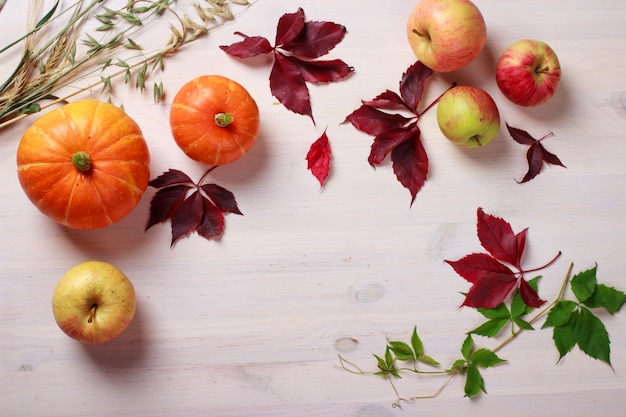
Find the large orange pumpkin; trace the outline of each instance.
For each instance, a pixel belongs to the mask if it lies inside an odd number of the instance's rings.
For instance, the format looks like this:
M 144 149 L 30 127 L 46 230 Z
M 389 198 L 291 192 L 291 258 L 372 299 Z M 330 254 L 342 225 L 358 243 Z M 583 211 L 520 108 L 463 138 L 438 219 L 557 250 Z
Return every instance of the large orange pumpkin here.
M 252 147 L 256 140 L 260 124 L 259 111 L 255 101 L 244 87 L 235 81 L 219 75 L 204 75 L 191 80 L 182 87 L 174 98 L 170 114 L 170 125 L 173 137 L 184 153 L 194 160 L 211 165 L 222 165 L 230 163 L 240 158 Z
M 103 227 L 120 220 L 134 209 L 147 187 L 149 179 L 149 150 L 138 125 L 121 109 L 111 104 L 92 99 L 86 99 L 65 105 L 42 116 L 27 129 L 22 138 L 17 151 L 18 179 L 27 196 L 40 211 L 58 223 L 76 229 L 94 229 Z

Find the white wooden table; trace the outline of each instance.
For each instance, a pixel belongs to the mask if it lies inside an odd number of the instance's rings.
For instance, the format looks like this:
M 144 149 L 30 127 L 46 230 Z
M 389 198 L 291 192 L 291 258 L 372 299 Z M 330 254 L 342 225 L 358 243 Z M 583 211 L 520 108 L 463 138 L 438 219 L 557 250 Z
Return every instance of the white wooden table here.
M 170 136 L 167 117 L 173 93 L 188 80 L 200 74 L 219 73 L 241 82 L 258 101 L 263 125 L 258 143 L 243 159 L 214 171 L 213 180 L 234 193 L 244 216 L 227 215 L 225 236 L 213 242 L 191 235 L 171 249 L 169 224 L 143 231 L 154 189 L 150 188 L 134 212 L 118 224 L 90 233 L 65 229 L 44 218 L 26 198 L 16 178 L 15 151 L 30 118 L 0 132 L 0 415 L 5 416 L 455 416 L 619 416 L 626 407 L 626 316 L 602 316 L 611 337 L 613 369 L 574 350 L 560 364 L 549 330 L 528 332 L 498 353 L 509 363 L 484 371 L 488 394 L 472 400 L 463 397 L 463 380 L 457 377 L 438 397 L 393 408 L 394 393 L 385 379 L 351 374 L 339 368 L 338 354 L 368 370 L 376 370 L 372 353 L 383 354 L 386 338 L 407 340 L 416 325 L 428 353 L 446 365 L 458 357 L 464 333 L 479 325 L 482 317 L 472 310 L 458 308 L 469 285 L 443 262 L 481 249 L 475 231 L 477 207 L 507 219 L 516 231 L 529 227 L 525 265 L 536 267 L 562 250 L 561 260 L 541 274 L 540 295 L 552 300 L 571 261 L 575 272 L 597 265 L 600 281 L 624 290 L 626 214 L 626 5 L 622 0 L 578 1 L 476 0 L 489 26 L 487 46 L 476 62 L 460 72 L 430 82 L 425 100 L 435 98 L 450 82 L 469 83 L 486 89 L 498 103 L 503 120 L 539 136 L 554 131 L 545 146 L 560 157 L 568 169 L 548 166 L 534 181 L 521 185 L 514 182 L 526 172 L 525 148 L 512 141 L 504 128 L 491 146 L 470 153 L 456 148 L 439 133 L 433 110 L 419 122 L 431 164 L 430 177 L 410 208 L 410 194 L 396 181 L 389 162 L 374 170 L 366 163 L 372 138 L 341 122 L 361 103 L 388 88 L 396 91 L 401 74 L 416 60 L 405 39 L 405 21 L 416 0 L 378 1 L 260 0 L 233 22 L 186 48 L 168 61 L 162 79 L 169 94 L 164 104 L 154 104 L 151 95 L 120 88 L 114 97 L 139 122 L 150 145 L 152 178 L 172 167 L 198 178 L 206 168 L 184 157 Z M 334 21 L 348 27 L 347 38 L 328 56 L 343 59 L 357 70 L 344 82 L 310 88 L 317 125 L 277 104 L 268 87 L 269 65 L 257 60 L 254 65 L 229 57 L 217 47 L 239 40 L 234 31 L 274 38 L 277 19 L 301 6 L 309 19 Z M 120 339 L 101 346 L 84 346 L 66 337 L 56 326 L 51 310 L 51 294 L 60 276 L 73 265 L 91 258 L 114 263 L 130 277 L 138 293 L 137 317 Z M 557 51 L 564 72 L 557 96 L 541 108 L 525 109 L 508 103 L 496 87 L 492 71 L 497 57 L 511 42 L 527 37 L 545 40 Z M 305 152 L 326 127 L 333 151 L 332 173 L 323 190 L 306 167 Z M 24 30 L 26 2 L 9 0 L 0 14 L 2 46 Z M 402 396 L 432 393 L 443 380 L 407 376 L 397 383 Z M 2 80 L 13 66 L 0 62 Z M 494 346 L 497 341 L 478 338 L 483 346 Z

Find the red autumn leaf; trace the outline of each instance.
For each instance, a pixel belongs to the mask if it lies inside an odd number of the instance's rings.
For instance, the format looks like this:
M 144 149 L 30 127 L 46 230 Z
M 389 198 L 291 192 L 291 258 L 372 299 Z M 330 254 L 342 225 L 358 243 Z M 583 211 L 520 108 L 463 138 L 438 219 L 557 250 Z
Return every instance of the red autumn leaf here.
M 427 178 L 428 172 L 428 158 L 420 137 L 420 132 L 416 124 L 409 138 L 394 148 L 391 153 L 391 158 L 395 175 L 401 184 L 410 191 L 411 197 L 411 205 L 414 203 L 417 193 L 421 190 Z
M 284 56 L 297 66 L 305 81 L 313 83 L 326 83 L 336 81 L 344 78 L 348 76 L 352 73 L 353 69 L 347 65 L 344 61 L 338 59 L 330 60 L 303 60 L 294 56 Z
M 156 224 L 171 220 L 172 238 L 170 246 L 174 245 L 179 239 L 195 231 L 201 236 L 207 239 L 221 235 L 224 230 L 224 213 L 242 214 L 239 209 L 233 194 L 222 187 L 215 184 L 203 184 L 203 180 L 215 167 L 206 172 L 197 184 L 189 176 L 178 170 L 169 170 L 150 182 L 149 185 L 158 189 L 150 202 L 150 215 L 145 231 Z
M 410 139 L 415 135 L 419 135 L 419 130 L 414 122 L 411 129 L 403 128 L 405 127 L 391 128 L 383 131 L 376 136 L 372 144 L 370 154 L 367 161 L 373 166 L 382 164 L 385 159 L 394 149 Z M 409 152 L 406 156 L 410 158 L 413 154 Z
M 408 69 L 402 76 L 400 83 L 400 94 L 403 101 L 409 110 L 417 114 L 417 108 L 421 100 L 426 81 L 433 73 L 431 69 L 422 64 L 418 61 L 410 67 Z
M 381 164 L 387 156 L 391 155 L 395 175 L 398 180 L 411 193 L 411 206 L 414 202 L 417 194 L 423 186 L 427 178 L 429 167 L 428 157 L 421 140 L 421 133 L 417 124 L 423 113 L 419 113 L 417 109 L 420 102 L 427 79 L 432 75 L 432 71 L 418 61 L 407 69 L 403 74 L 399 84 L 400 94 L 387 89 L 370 101 L 363 101 L 361 106 L 346 117 L 346 121 L 351 123 L 356 129 L 375 137 L 371 149 L 368 161 L 372 166 Z M 383 110 L 402 110 L 413 115 L 407 116 L 397 113 L 389 113 Z M 425 111 L 432 107 L 432 103 Z
M 530 307 L 537 308 L 545 303 L 523 277 L 527 273 L 534 272 L 548 267 L 560 257 L 560 252 L 548 263 L 538 268 L 526 270 L 521 268 L 521 258 L 526 245 L 527 228 L 515 234 L 510 224 L 501 218 L 485 213 L 481 208 L 477 208 L 477 233 L 480 243 L 489 253 L 474 253 L 466 256 L 456 261 L 445 260 L 454 270 L 458 274 L 472 285 L 463 303 L 464 306 L 488 308 L 494 308 L 504 301 L 511 291 L 519 287 L 521 297 L 524 303 Z
M 288 41 L 284 42 L 280 46 L 281 49 L 288 51 L 294 55 L 309 58 L 317 58 L 330 52 L 338 43 L 342 41 L 346 33 L 346 28 L 342 25 L 336 23 L 323 21 L 310 21 L 305 23 L 304 27 L 296 37 Z
M 230 55 L 239 58 L 248 58 L 272 52 L 273 48 L 268 40 L 264 37 L 256 36 L 251 37 L 239 32 L 235 32 L 235 34 L 244 37 L 244 40 L 233 44 L 229 46 L 220 46 L 220 48 Z
M 270 89 L 273 95 L 290 111 L 307 116 L 315 123 L 312 112 L 309 91 L 306 83 L 324 83 L 340 81 L 350 75 L 355 70 L 340 59 L 324 60 L 315 59 L 326 54 L 338 44 L 344 37 L 347 29 L 343 26 L 332 22 L 316 21 L 305 22 L 305 15 L 303 9 L 299 8 L 295 13 L 286 13 L 279 18 L 276 30 L 275 45 L 271 46 L 264 37 L 249 37 L 238 32 L 236 34 L 244 36 L 244 40 L 228 46 L 224 45 L 219 47 L 232 56 L 239 58 L 247 58 L 266 53 L 273 52 L 274 56 L 274 62 L 269 77 Z
M 518 240 L 510 224 L 501 218 L 485 213 L 480 207 L 477 211 L 477 235 L 482 246 L 495 258 L 519 268 L 522 254 L 518 247 Z
M 527 172 L 519 183 L 524 183 L 529 181 L 536 177 L 542 170 L 544 163 L 565 167 L 558 157 L 554 154 L 546 150 L 542 143 L 545 138 L 552 136 L 551 132 L 538 139 L 536 139 L 527 132 L 518 128 L 512 127 L 507 124 L 507 128 L 512 138 L 517 142 L 523 145 L 530 145 L 526 155 L 529 168 Z
M 374 136 L 379 135 L 388 130 L 399 128 L 400 129 L 410 121 L 411 119 L 401 115 L 402 114 L 392 114 L 379 110 L 376 108 L 366 104 L 364 104 L 347 116 L 346 121 L 351 123 L 355 128 L 367 134 Z
M 308 116 L 314 121 L 312 113 L 309 91 L 306 85 L 305 80 L 298 66 L 288 58 L 279 53 L 275 53 L 275 61 L 270 74 L 270 88 L 272 93 L 278 100 L 282 104 L 288 109 L 299 114 Z
M 295 13 L 287 13 L 281 16 L 277 24 L 275 43 L 276 46 L 280 46 L 292 40 L 303 31 L 305 24 L 305 14 L 303 8 L 299 8 Z
M 307 154 L 306 159 L 308 163 L 307 167 L 319 181 L 321 187 L 323 187 L 325 181 L 329 173 L 331 153 L 329 140 L 325 130 L 324 132 L 311 146 Z

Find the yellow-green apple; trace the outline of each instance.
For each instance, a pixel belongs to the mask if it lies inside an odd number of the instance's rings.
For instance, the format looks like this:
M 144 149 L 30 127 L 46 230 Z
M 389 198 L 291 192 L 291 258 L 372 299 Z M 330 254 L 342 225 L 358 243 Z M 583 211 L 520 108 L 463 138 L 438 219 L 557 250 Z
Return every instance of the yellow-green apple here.
M 514 103 L 523 106 L 536 106 L 544 103 L 555 94 L 561 78 L 561 70 L 558 58 L 552 48 L 544 42 L 536 40 L 525 39 L 516 42 L 507 48 L 497 61 L 495 74 L 497 84 L 504 96 Z
M 410 14 L 407 24 L 407 34 L 409 43 L 419 61 L 434 71 L 441 72 L 451 72 L 463 68 L 475 59 L 484 47 L 486 36 L 486 27 L 484 19 L 480 11 L 475 4 L 468 0 L 421 0 L 414 8 Z
M 471 86 L 456 86 L 445 92 L 440 99 L 437 106 L 437 119 L 440 130 L 453 143 L 463 148 L 474 148 L 486 145 L 492 141 L 499 132 L 500 124 L 499 112 L 495 102 L 487 92 L 477 87 Z
M 70 337 L 84 343 L 91 344 L 97 344 L 109 341 L 120 335 L 127 327 L 134 317 L 136 304 L 135 293 L 133 285 L 123 272 L 113 265 L 105 262 L 95 261 L 89 261 L 77 265 L 68 270 L 61 278 L 54 291 L 52 299 L 53 314 L 58 326 Z

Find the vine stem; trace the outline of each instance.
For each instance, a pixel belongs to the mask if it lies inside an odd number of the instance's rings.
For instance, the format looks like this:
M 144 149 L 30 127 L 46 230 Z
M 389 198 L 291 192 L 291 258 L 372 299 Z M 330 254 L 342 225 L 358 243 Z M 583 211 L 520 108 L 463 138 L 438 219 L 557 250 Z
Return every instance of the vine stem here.
M 438 103 L 443 96 L 445 94 L 451 89 L 457 86 L 457 82 L 453 82 L 451 86 L 449 87 L 432 102 L 421 112 L 416 114 L 418 120 L 429 110 L 436 104 Z
M 545 307 L 532 318 L 527 323 L 532 324 L 538 320 L 542 317 L 553 307 L 562 299 L 568 283 L 570 279 L 574 264 L 572 262 L 569 267 L 560 289 L 557 295 L 553 301 Z M 496 353 L 507 345 L 515 339 L 522 333 L 525 331 L 522 327 L 513 333 L 499 345 L 493 349 L 493 352 Z

